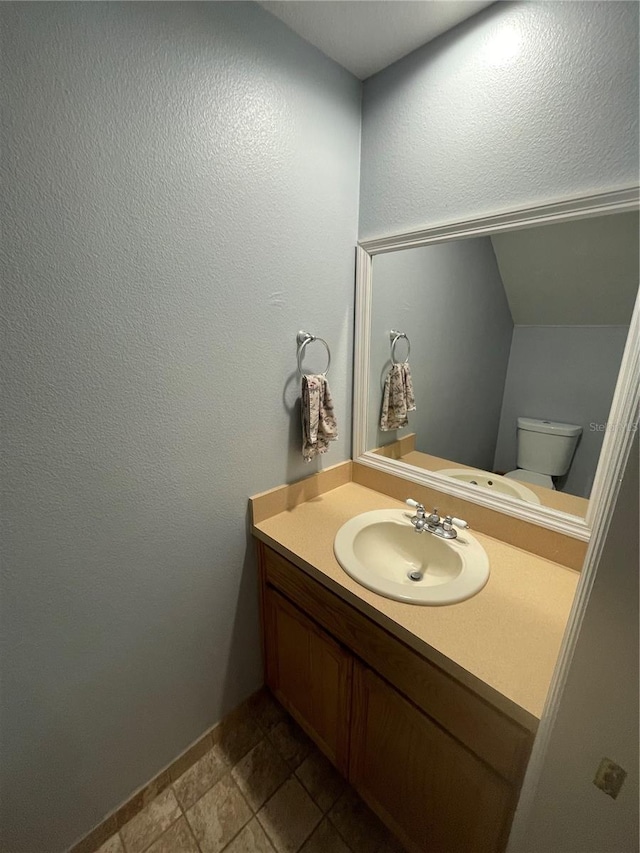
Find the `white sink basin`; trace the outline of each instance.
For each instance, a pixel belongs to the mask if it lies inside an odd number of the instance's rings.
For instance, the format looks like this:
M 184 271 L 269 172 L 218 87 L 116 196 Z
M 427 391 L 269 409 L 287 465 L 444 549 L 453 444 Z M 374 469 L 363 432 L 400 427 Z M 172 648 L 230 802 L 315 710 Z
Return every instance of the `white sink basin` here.
M 478 541 L 466 530 L 459 532 L 456 539 L 446 540 L 428 532 L 417 533 L 410 521 L 412 513 L 401 510 L 377 510 L 356 516 L 341 527 L 334 540 L 334 553 L 342 568 L 353 578 L 365 587 L 386 597 L 415 604 L 432 605 L 445 605 L 457 603 L 473 596 L 483 588 L 489 577 L 489 562 L 485 551 Z M 422 572 L 421 580 L 413 580 L 408 576 L 415 571 Z
M 447 469 L 440 469 L 435 472 L 463 482 L 469 483 L 525 501 L 540 505 L 542 501 L 532 490 L 518 482 L 496 474 L 491 474 L 482 470 L 458 468 L 451 468 Z

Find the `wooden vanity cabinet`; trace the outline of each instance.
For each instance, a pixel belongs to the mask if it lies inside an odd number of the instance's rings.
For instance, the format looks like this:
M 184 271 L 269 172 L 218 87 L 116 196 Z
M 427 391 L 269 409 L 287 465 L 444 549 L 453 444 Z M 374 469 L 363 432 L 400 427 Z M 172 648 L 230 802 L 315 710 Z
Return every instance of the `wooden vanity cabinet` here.
M 356 663 L 354 677 L 350 780 L 366 801 L 399 836 L 409 838 L 420 851 L 490 853 L 499 850 L 511 797 L 510 786 L 429 718 L 366 666 Z
M 264 609 L 266 682 L 280 702 L 307 731 L 339 770 L 346 776 L 348 771 L 349 724 L 351 704 L 351 676 L 353 664 L 352 655 L 272 587 L 267 585 L 264 598 Z
M 438 668 L 366 616 L 261 542 L 259 556 L 265 680 L 274 694 L 385 823 L 413 853 L 499 853 L 504 850 L 532 742 L 532 734 Z

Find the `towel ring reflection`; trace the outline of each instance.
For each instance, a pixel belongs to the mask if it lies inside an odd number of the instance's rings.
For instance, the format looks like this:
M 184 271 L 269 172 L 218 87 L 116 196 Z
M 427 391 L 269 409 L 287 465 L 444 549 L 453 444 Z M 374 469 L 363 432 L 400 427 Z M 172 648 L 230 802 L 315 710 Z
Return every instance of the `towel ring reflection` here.
M 302 362 L 305 349 L 309 343 L 317 341 L 321 343 L 325 346 L 327 353 L 327 365 L 322 374 L 326 376 L 329 370 L 331 362 L 331 354 L 329 346 L 324 339 L 311 334 L 305 331 L 299 331 L 296 338 L 298 346 L 297 353 L 297 362 L 299 375 L 304 376 L 304 372 L 302 368 Z
M 408 362 L 411 349 L 411 345 L 408 336 L 403 332 L 395 330 L 390 330 L 391 350 L 391 360 L 393 364 L 400 364 Z M 407 346 L 407 353 L 405 359 L 402 361 L 396 361 L 395 347 L 400 338 L 406 340 Z

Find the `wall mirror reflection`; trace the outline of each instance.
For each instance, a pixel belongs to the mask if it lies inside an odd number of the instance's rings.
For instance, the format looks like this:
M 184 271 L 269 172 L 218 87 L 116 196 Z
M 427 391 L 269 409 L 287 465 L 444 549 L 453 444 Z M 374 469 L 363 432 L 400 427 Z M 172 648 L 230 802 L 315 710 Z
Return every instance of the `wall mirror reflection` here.
M 639 274 L 639 218 L 635 210 L 525 227 L 376 254 L 372 259 L 366 439 L 366 450 L 486 490 L 584 518 L 606 431 L 616 426 L 607 422 L 638 290 Z M 402 365 L 410 348 L 409 370 L 416 408 L 404 415 Z M 393 416 L 381 418 L 381 404 L 392 363 L 391 330 L 402 333 L 393 346 L 395 382 L 388 391 Z

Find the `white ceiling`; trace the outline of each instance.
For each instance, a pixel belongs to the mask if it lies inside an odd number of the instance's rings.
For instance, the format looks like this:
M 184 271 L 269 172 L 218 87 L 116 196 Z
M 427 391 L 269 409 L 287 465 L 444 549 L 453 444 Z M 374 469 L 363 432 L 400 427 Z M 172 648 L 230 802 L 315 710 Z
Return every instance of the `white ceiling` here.
M 280 19 L 291 29 L 362 80 L 379 71 L 490 5 L 492 0 L 396 0 L 263 0 L 259 4 Z

